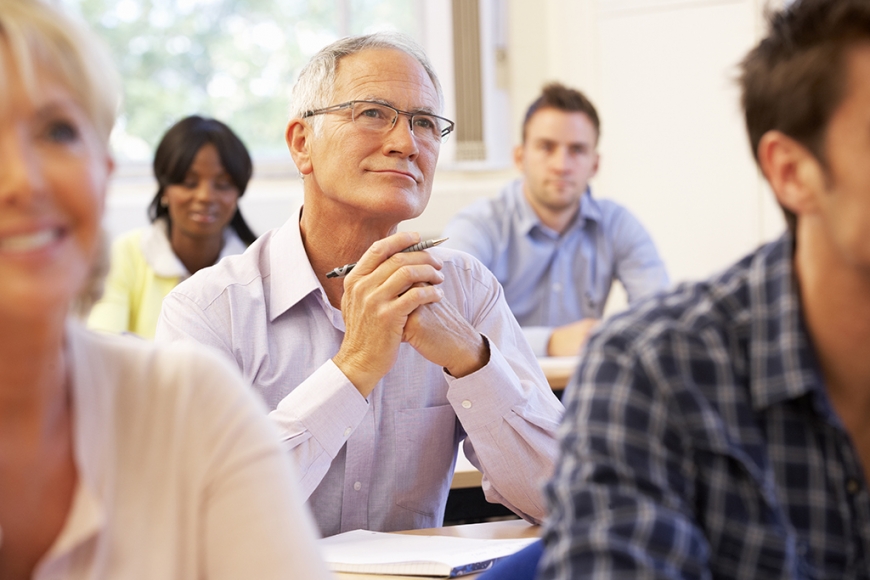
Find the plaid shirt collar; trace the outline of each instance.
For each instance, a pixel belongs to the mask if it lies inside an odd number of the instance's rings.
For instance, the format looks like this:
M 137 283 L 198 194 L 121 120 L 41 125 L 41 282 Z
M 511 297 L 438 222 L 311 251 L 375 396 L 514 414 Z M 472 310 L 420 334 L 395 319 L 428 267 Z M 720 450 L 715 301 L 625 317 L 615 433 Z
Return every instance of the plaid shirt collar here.
M 786 233 L 780 239 L 766 247 L 753 262 L 749 270 L 749 327 L 751 335 L 749 356 L 751 380 L 750 389 L 753 408 L 757 411 L 811 393 L 822 393 L 823 380 L 813 347 L 801 313 L 799 289 L 793 266 L 794 240 L 792 234 Z

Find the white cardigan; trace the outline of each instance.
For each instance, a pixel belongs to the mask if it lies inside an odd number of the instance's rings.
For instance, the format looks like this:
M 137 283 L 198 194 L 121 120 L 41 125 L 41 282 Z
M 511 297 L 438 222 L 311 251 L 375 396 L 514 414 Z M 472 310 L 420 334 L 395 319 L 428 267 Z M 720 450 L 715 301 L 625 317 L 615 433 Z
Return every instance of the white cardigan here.
M 316 547 L 314 525 L 299 496 L 297 477 L 263 408 L 241 381 L 235 368 L 200 348 L 176 345 L 162 348 L 135 338 L 94 334 L 71 322 L 67 324 L 67 354 L 71 363 L 75 462 L 79 478 L 70 512 L 57 540 L 35 570 L 34 579 L 152 579 L 329 578 Z

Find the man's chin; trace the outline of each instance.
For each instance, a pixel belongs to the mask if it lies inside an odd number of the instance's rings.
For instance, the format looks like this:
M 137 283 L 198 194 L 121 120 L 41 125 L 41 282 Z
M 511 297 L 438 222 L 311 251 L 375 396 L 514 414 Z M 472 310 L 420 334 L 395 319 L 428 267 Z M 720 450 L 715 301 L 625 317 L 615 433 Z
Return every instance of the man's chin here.
M 397 223 L 419 217 L 425 209 L 427 204 L 424 201 L 409 195 L 408 197 L 395 197 L 387 199 L 383 199 L 381 203 L 373 204 L 365 208 L 360 208 L 361 212 L 365 212 L 374 218 L 381 218 Z
M 399 222 L 410 220 L 419 217 L 424 211 L 426 206 L 413 205 L 409 205 L 390 213 L 394 215 Z
M 393 209 L 387 211 L 394 212 L 408 216 L 401 219 L 410 219 L 420 216 L 427 206 L 430 196 L 429 192 L 403 190 L 387 198 L 395 202 L 387 204 Z
M 545 205 L 550 211 L 559 213 L 576 210 L 578 208 L 580 199 L 574 196 L 569 197 L 567 196 L 552 196 Z

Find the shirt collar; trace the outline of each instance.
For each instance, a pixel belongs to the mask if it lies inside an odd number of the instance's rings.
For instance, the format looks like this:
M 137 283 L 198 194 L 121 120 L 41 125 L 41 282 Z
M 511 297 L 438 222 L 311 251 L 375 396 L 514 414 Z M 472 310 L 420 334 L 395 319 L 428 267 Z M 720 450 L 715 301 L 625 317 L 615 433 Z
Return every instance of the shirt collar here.
M 543 224 L 526 198 L 524 191 L 524 182 L 521 178 L 513 182 L 521 202 L 519 206 L 519 213 L 520 217 L 519 224 L 520 231 L 527 235 L 536 227 L 548 233 L 555 234 L 552 230 Z M 587 186 L 586 190 L 581 197 L 579 213 L 562 235 L 572 230 L 584 227 L 587 220 L 596 222 L 600 222 L 602 218 L 602 211 L 597 201 L 592 197 L 591 188 Z
M 188 278 L 191 274 L 176 255 L 172 249 L 168 234 L 168 221 L 162 217 L 156 219 L 142 234 L 140 245 L 145 260 L 158 276 L 170 278 L 177 277 L 183 279 Z M 218 260 L 230 255 L 242 254 L 247 247 L 232 227 L 225 227 L 223 231 L 223 245 Z
M 301 207 L 295 219 L 290 218 L 276 231 L 270 243 L 269 258 L 269 277 L 268 282 L 270 291 L 269 312 L 270 321 L 272 321 L 295 305 L 312 292 L 319 291 L 322 301 L 328 305 L 328 300 L 320 282 L 315 274 L 305 251 L 301 236 L 300 225 L 301 212 L 305 209 Z
M 580 213 L 580 217 L 583 219 L 575 220 L 575 224 L 571 227 L 582 227 L 583 222 L 590 221 L 600 222 L 603 216 L 601 208 L 597 200 L 591 196 L 591 188 L 587 186 L 586 190 L 581 198 Z
M 823 393 L 823 380 L 813 347 L 801 313 L 799 291 L 793 265 L 794 238 L 786 232 L 779 240 L 762 248 L 751 263 L 749 270 L 750 338 L 750 385 L 753 407 L 758 410 L 814 392 Z

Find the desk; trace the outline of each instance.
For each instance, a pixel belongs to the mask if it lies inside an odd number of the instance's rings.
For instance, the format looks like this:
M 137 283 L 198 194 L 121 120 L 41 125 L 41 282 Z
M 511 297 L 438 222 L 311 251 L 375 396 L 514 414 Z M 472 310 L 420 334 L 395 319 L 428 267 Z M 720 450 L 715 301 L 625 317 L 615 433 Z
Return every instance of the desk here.
M 521 520 L 491 522 L 401 532 L 397 533 L 420 535 L 440 535 L 470 538 L 497 539 L 535 538 L 540 536 L 541 531 L 539 526 L 535 526 Z M 335 573 L 336 578 L 340 580 L 420 580 L 420 577 L 342 573 Z M 474 574 L 462 578 L 473 578 L 480 575 Z
M 569 356 L 565 357 L 539 357 L 538 360 L 552 390 L 564 389 L 574 372 L 579 363 L 579 356 Z
M 451 485 L 451 489 L 463 489 L 481 486 L 482 478 L 482 473 L 476 469 L 467 458 L 464 453 L 462 445 L 460 445 L 457 456 L 457 460 Z

